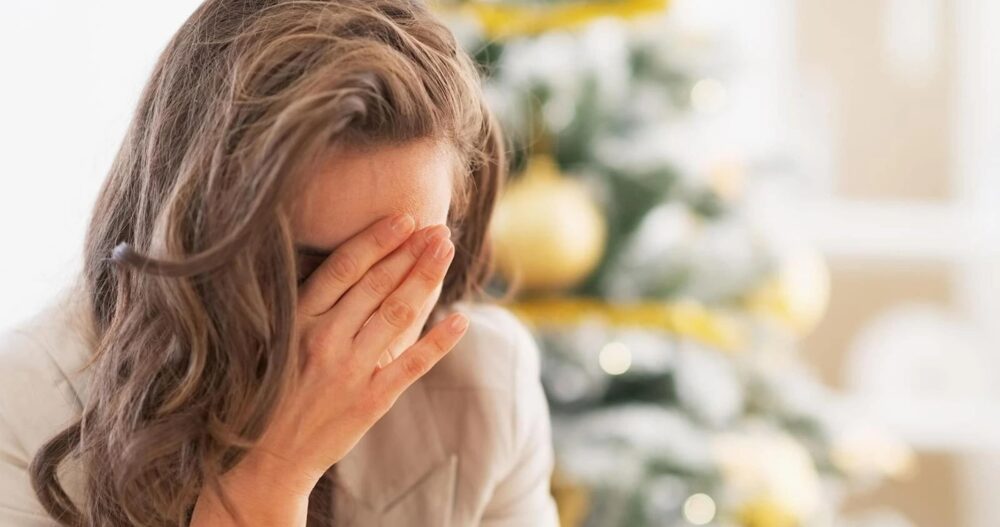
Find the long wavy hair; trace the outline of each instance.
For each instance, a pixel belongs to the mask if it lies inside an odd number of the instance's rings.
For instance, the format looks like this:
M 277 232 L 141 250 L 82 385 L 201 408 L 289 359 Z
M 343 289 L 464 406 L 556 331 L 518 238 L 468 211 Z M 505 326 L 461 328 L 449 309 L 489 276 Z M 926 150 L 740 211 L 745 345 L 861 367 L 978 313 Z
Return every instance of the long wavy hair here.
M 457 250 L 437 307 L 474 296 L 491 271 L 487 227 L 506 168 L 504 144 L 494 118 L 484 105 L 476 66 L 422 2 L 407 0 L 208 0 L 184 23 L 160 56 L 96 204 L 86 240 L 84 280 L 96 337 L 90 388 L 81 419 L 48 441 L 32 460 L 31 479 L 40 502 L 54 519 L 68 526 L 185 525 L 202 488 L 218 485 L 220 475 L 235 465 L 260 436 L 286 387 L 295 381 L 299 366 L 292 336 L 297 292 L 296 260 L 288 211 L 310 166 L 335 147 L 388 145 L 428 138 L 452 147 L 460 161 L 461 181 L 448 216 Z M 310 525 L 331 523 L 332 475 L 314 488 L 310 503 Z M 70 459 L 83 467 L 83 496 L 72 499 L 59 478 L 59 467 Z

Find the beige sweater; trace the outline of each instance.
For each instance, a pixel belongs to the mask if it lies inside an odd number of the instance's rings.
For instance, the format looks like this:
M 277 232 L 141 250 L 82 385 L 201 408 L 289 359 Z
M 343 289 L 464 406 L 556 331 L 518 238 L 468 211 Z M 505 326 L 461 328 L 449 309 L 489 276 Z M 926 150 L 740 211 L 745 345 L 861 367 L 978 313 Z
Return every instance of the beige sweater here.
M 539 380 L 538 350 L 529 332 L 506 309 L 484 304 L 458 304 L 457 308 L 470 316 L 470 329 L 458 346 L 421 380 L 414 384 L 338 465 L 339 485 L 335 506 L 339 525 L 449 527 L 481 525 L 495 527 L 558 526 L 556 509 L 548 487 L 553 461 L 548 411 Z M 66 294 L 27 323 L 0 337 L 0 526 L 28 527 L 57 525 L 41 508 L 31 488 L 27 468 L 35 452 L 51 436 L 78 417 L 86 400 L 89 373 L 84 367 L 92 349 L 84 308 L 76 295 Z M 68 466 L 63 477 L 73 498 L 79 500 L 79 467 Z

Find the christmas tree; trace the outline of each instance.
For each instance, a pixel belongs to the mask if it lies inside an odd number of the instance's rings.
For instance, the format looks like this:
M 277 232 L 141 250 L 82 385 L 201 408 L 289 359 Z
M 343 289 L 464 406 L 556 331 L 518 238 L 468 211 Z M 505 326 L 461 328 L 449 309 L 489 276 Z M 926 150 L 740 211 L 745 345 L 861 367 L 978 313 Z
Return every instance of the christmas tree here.
M 518 292 L 511 308 L 532 327 L 543 352 L 543 381 L 552 411 L 558 470 L 553 485 L 565 526 L 725 525 L 759 527 L 830 525 L 843 493 L 905 469 L 909 461 L 907 449 L 852 420 L 850 409 L 802 366 L 795 352 L 796 340 L 821 318 L 828 286 L 822 259 L 808 249 L 783 247 L 745 217 L 742 188 L 754 183 L 748 169 L 733 161 L 707 160 L 699 170 L 679 161 L 667 146 L 673 126 L 725 104 L 725 83 L 709 73 L 715 63 L 711 42 L 672 30 L 665 0 L 460 2 L 438 6 L 482 69 L 486 93 L 511 143 L 513 178 L 498 208 L 493 231 L 503 288 Z

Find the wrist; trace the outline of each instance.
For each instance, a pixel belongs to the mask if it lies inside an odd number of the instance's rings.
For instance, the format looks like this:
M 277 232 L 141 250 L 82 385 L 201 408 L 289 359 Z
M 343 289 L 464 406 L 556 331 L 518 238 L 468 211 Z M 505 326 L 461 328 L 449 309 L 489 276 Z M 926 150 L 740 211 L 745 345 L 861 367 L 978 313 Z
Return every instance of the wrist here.
M 266 450 L 255 448 L 248 452 L 244 458 L 232 469 L 222 476 L 224 486 L 232 486 L 236 491 L 273 494 L 290 499 L 306 500 L 324 472 L 306 470 L 287 458 Z
M 308 510 L 309 494 L 317 481 L 302 473 L 298 473 L 291 465 L 277 456 L 251 452 L 232 469 L 221 476 L 218 489 L 207 487 L 203 490 L 194 511 L 192 526 L 209 525 L 215 526 L 245 524 L 250 521 L 249 525 L 304 525 Z

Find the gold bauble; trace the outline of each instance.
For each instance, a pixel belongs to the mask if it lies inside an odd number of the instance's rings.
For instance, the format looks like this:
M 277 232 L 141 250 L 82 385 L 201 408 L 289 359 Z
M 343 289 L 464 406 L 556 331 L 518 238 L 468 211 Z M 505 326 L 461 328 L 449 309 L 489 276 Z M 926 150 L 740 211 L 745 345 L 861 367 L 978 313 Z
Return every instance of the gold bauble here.
M 829 271 L 821 255 L 812 250 L 797 250 L 786 255 L 780 263 L 777 273 L 750 295 L 749 305 L 752 310 L 782 323 L 800 335 L 808 334 L 816 327 L 825 314 L 830 294 L 830 278 Z
M 593 271 L 602 256 L 607 234 L 603 215 L 583 182 L 562 176 L 553 160 L 546 156 L 535 156 L 530 160 L 523 176 L 511 184 L 499 202 L 492 229 L 498 269 L 507 279 L 521 288 L 538 291 L 553 291 L 567 289 L 579 283 Z
M 796 527 L 800 524 L 795 515 L 773 500 L 765 499 L 758 499 L 745 504 L 737 511 L 738 524 L 744 527 Z
M 590 510 L 590 497 L 588 489 L 580 483 L 574 481 L 556 466 L 551 479 L 551 492 L 556 503 L 561 527 L 579 527 L 583 525 Z

